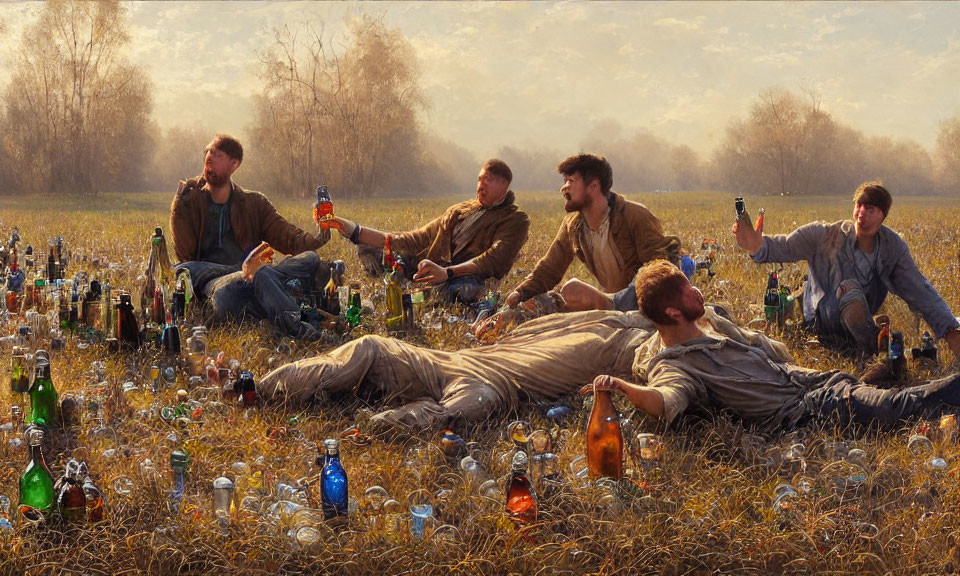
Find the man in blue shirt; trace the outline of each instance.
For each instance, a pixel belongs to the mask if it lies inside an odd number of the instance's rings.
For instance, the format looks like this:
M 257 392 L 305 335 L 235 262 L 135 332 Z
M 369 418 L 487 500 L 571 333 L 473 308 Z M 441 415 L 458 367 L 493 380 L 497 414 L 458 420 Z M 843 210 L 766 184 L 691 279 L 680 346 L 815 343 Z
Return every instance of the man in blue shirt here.
M 861 352 L 868 355 L 876 354 L 878 331 L 874 317 L 889 292 L 899 296 L 930 325 L 937 338 L 943 338 L 956 357 L 960 359 L 960 324 L 945 301 L 918 269 L 904 240 L 893 230 L 883 225 L 892 203 L 891 194 L 878 182 L 866 182 L 857 189 L 853 198 L 853 219 L 832 223 L 814 222 L 798 228 L 788 235 L 766 236 L 754 229 L 745 213 L 733 227 L 737 242 L 758 263 L 807 261 L 810 273 L 803 294 L 803 312 L 807 326 L 815 333 L 839 344 L 853 345 Z

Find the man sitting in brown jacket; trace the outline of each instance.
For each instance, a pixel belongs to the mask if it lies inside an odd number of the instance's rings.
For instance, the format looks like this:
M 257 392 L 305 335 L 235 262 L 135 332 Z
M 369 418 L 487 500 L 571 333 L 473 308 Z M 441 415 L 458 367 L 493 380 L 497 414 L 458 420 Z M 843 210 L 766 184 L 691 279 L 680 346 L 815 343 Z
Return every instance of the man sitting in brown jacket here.
M 176 256 L 181 263 L 178 267 L 189 270 L 196 293 L 210 302 L 214 321 L 250 316 L 270 320 L 284 332 L 294 337 L 313 340 L 321 335 L 311 324 L 301 321 L 299 304 L 283 288 L 290 280 L 298 279 L 306 290 L 317 283 L 322 288 L 329 278 L 330 266 L 322 264 L 315 251 L 329 241 L 329 231 L 321 228 L 317 234 L 309 234 L 285 220 L 262 193 L 242 190 L 231 178 L 242 162 L 243 152 L 241 144 L 231 136 L 218 134 L 205 150 L 203 177 L 181 181 L 171 208 L 171 226 Z M 271 250 L 293 255 L 274 265 L 266 265 L 262 257 Z
M 611 191 L 613 181 L 612 168 L 605 158 L 590 154 L 579 154 L 568 158 L 559 164 L 558 171 L 563 177 L 564 182 L 560 190 L 566 202 L 564 208 L 568 213 L 546 255 L 539 260 L 534 269 L 505 300 L 511 308 L 523 301 L 552 289 L 560 282 L 574 257 L 585 263 L 607 294 L 576 278 L 569 280 L 560 290 L 568 311 L 616 309 L 620 311 L 637 310 L 636 298 L 631 282 L 641 265 L 656 259 L 666 259 L 676 264 L 679 260 L 680 240 L 675 236 L 665 236 L 659 220 L 642 204 L 632 202 Z
M 434 292 L 453 300 L 471 304 L 483 295 L 485 278 L 503 278 L 511 268 L 528 236 L 529 217 L 516 206 L 514 194 L 509 188 L 513 173 L 504 161 L 492 158 L 484 164 L 478 176 L 476 198 L 450 206 L 440 217 L 413 231 L 388 234 L 339 217 L 334 218 L 336 227 L 344 237 L 359 245 L 358 254 L 367 271 L 374 275 L 383 274 L 381 262 L 385 240 L 389 236 L 392 250 L 401 256 L 408 267 L 404 271 L 416 281 L 434 285 Z

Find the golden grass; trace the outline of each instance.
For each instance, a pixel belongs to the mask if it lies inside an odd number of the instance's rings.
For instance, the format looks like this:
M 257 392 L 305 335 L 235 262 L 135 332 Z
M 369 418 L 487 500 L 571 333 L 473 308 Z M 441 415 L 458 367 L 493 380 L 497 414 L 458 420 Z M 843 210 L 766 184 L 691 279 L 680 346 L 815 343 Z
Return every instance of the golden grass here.
M 232 406 L 184 429 L 132 415 L 153 400 L 145 391 L 108 415 L 119 445 L 94 439 L 87 424 L 58 434 L 47 462 L 58 476 L 73 450 L 85 446 L 92 475 L 107 496 L 108 520 L 98 526 L 34 529 L 20 525 L 13 534 L 0 534 L 0 573 L 168 574 L 173 573 L 501 574 L 872 573 L 916 574 L 952 572 L 958 568 L 958 447 L 946 441 L 934 448 L 950 465 L 943 472 L 928 469 L 929 455 L 913 455 L 905 445 L 910 429 L 804 430 L 793 435 L 760 437 L 723 417 L 664 435 L 663 455 L 655 465 L 627 462 L 641 488 L 629 489 L 612 508 L 602 487 L 578 487 L 566 466 L 584 450 L 581 427 L 587 412 L 575 398 L 573 415 L 553 432 L 563 440 L 557 450 L 567 480 L 561 489 L 540 501 L 540 519 L 527 536 L 503 522 L 503 498 L 482 498 L 476 486 L 446 464 L 439 450 L 437 432 L 380 437 L 367 447 L 344 443 L 342 453 L 353 497 L 360 498 L 367 487 L 378 484 L 403 503 L 414 489 L 449 490 L 438 507 L 438 523 L 453 525 L 451 539 L 414 540 L 374 525 L 363 511 L 346 525 L 316 524 L 322 539 L 303 550 L 292 545 L 286 527 L 257 517 L 237 522 L 222 536 L 212 518 L 211 482 L 239 459 L 253 466 L 260 456 L 274 483 L 315 475 L 316 444 L 355 423 L 365 430 L 368 412 L 359 400 L 311 408 L 284 435 L 268 439 L 268 428 L 285 425 L 291 415 L 269 408 L 243 411 Z M 145 268 L 149 238 L 155 225 L 168 226 L 169 194 L 102 197 L 94 201 L 5 198 L 0 214 L 4 239 L 17 224 L 26 243 L 45 250 L 46 240 L 60 234 L 73 254 L 68 275 L 84 269 L 116 286 L 133 288 Z M 743 323 L 761 314 L 760 299 L 768 268 L 754 265 L 731 241 L 733 196 L 713 193 L 645 194 L 641 199 L 694 254 L 703 237 L 717 238 L 722 246 L 712 280 L 697 276 L 707 300 L 723 302 Z M 955 312 L 960 311 L 959 201 L 898 198 L 888 222 L 908 240 L 916 261 Z M 279 363 L 321 352 L 324 345 L 287 344 L 264 325 L 249 323 L 212 329 L 209 348 L 237 358 L 258 376 Z M 128 380 L 142 382 L 149 359 L 146 355 L 110 355 L 96 346 L 81 350 L 72 339 L 64 352 L 53 356 L 53 377 L 61 395 L 82 393 L 91 360 L 105 359 L 115 389 Z M 386 200 L 364 205 L 335 199 L 338 213 L 383 230 L 402 230 L 424 222 L 457 199 Z M 532 217 L 531 236 L 513 272 L 502 283 L 506 293 L 549 247 L 563 213 L 557 193 L 520 193 L 518 201 Z M 767 233 L 787 232 L 806 221 L 849 217 L 849 200 L 770 198 L 746 198 L 751 213 L 765 206 Z M 530 406 L 458 432 L 481 447 L 478 456 L 495 479 L 507 472 L 511 446 L 502 432 L 514 416 L 549 429 L 544 406 Z M 164 494 L 172 483 L 168 454 L 179 446 L 191 456 L 184 511 L 169 511 Z M 26 462 L 26 452 L 12 450 L 5 436 L 0 445 L 0 492 L 16 503 L 18 478 Z M 786 340 L 801 365 L 856 370 L 854 364 L 787 334 Z M 320 254 L 347 261 L 349 277 L 360 281 L 369 295 L 379 284 L 359 275 L 351 245 L 335 237 Z M 440 330 L 424 329 L 423 342 L 451 350 L 466 345 L 463 324 L 444 324 Z M 913 316 L 901 300 L 891 297 L 884 310 L 913 346 L 920 338 Z M 309 226 L 310 205 L 279 201 L 280 212 L 302 226 Z M 791 483 L 799 494 L 782 510 L 773 509 L 774 488 L 782 482 Z M 837 441 L 867 453 L 863 461 L 836 461 Z M 140 463 L 149 457 L 163 476 L 156 484 L 140 476 Z M 118 475 L 132 479 L 137 486 L 129 496 L 116 494 L 111 484 Z M 404 464 L 409 447 L 424 446 L 427 455 L 417 468 Z M 786 451 L 802 441 L 804 462 L 783 459 Z M 797 279 L 803 265 L 787 265 L 783 277 Z M 5 391 L 0 406 L 5 416 L 14 398 Z M 586 279 L 585 269 L 576 263 L 567 275 Z M 164 391 L 158 403 L 171 405 L 174 391 Z M 364 330 L 383 333 L 383 328 L 372 321 Z M 111 446 L 119 449 L 112 459 L 102 453 Z

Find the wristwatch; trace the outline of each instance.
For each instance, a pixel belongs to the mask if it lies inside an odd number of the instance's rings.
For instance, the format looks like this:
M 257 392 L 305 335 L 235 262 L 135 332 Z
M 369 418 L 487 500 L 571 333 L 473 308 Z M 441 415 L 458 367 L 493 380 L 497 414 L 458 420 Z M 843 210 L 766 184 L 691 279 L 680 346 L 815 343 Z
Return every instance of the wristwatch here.
M 447 279 L 448 281 L 454 278 L 455 275 L 453 270 L 452 267 L 447 267 L 446 270 Z

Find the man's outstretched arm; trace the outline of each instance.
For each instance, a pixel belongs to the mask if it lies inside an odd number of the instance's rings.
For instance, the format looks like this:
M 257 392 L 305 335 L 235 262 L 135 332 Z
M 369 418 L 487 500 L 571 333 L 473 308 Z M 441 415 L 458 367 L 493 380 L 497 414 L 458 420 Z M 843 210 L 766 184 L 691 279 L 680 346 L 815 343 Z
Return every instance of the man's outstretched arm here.
M 581 388 L 580 393 L 584 395 L 591 394 L 597 390 L 615 391 L 622 394 L 636 407 L 646 414 L 659 419 L 663 419 L 665 414 L 664 405 L 664 396 L 657 390 L 647 386 L 633 384 L 622 379 L 607 375 L 598 375 L 593 382 Z

